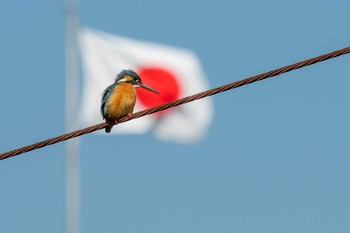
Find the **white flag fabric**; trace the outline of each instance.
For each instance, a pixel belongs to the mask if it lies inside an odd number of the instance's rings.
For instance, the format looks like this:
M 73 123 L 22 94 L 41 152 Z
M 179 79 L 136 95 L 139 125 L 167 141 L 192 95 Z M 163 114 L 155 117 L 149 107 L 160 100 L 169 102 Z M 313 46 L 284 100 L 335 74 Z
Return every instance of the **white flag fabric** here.
M 114 82 L 115 77 L 122 69 L 132 69 L 139 74 L 143 82 L 159 91 L 160 95 L 137 89 L 137 99 L 134 111 L 135 112 L 180 98 L 195 94 L 208 89 L 209 85 L 196 55 L 190 51 L 149 42 L 140 41 L 90 29 L 82 29 L 79 34 L 79 45 L 82 56 L 84 77 L 80 120 L 84 126 L 101 123 L 102 119 L 100 114 L 101 94 L 106 87 Z M 129 133 L 140 134 L 148 132 L 153 132 L 155 136 L 162 140 L 173 141 L 181 143 L 193 143 L 199 141 L 206 133 L 209 125 L 213 118 L 213 99 L 209 97 L 158 113 L 143 117 L 115 126 L 110 133 Z

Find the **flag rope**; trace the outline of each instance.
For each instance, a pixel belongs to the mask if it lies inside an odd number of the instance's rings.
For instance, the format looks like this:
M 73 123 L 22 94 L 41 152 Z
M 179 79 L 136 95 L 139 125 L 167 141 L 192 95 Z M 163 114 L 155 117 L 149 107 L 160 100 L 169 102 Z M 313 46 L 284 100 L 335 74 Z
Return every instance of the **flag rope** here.
M 343 55 L 350 53 L 350 47 L 345 48 L 299 62 L 277 69 L 254 76 L 238 81 L 227 84 L 183 98 L 167 103 L 154 107 L 141 111 L 135 113 L 130 117 L 126 116 L 120 119 L 119 123 L 127 122 L 127 121 L 148 115 L 184 104 L 213 95 L 223 92 L 255 82 L 272 77 L 294 70 L 317 63 L 323 61 Z M 8 158 L 27 152 L 51 145 L 60 142 L 105 128 L 109 123 L 101 123 L 89 127 L 68 133 L 55 137 L 30 145 L 26 146 L 13 150 L 0 154 L 0 160 Z

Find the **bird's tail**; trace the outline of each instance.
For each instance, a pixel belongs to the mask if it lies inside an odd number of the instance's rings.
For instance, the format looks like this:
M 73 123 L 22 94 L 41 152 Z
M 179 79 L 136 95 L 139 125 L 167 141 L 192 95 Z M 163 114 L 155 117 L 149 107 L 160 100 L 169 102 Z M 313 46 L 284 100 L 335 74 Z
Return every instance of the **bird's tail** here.
M 110 124 L 105 127 L 105 131 L 106 133 L 110 133 L 112 128 L 113 128 L 113 124 Z

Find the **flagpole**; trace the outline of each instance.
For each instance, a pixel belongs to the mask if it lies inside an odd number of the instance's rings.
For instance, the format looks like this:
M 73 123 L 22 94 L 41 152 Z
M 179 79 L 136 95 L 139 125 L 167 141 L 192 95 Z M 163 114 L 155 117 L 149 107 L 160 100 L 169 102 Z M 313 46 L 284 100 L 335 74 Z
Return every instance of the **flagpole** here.
M 65 74 L 66 78 L 65 103 L 65 132 L 71 132 L 77 128 L 77 110 L 79 95 L 79 58 L 77 42 L 77 34 L 79 26 L 78 11 L 78 0 L 65 0 Z M 80 167 L 79 144 L 79 138 L 74 139 L 66 142 L 65 174 L 65 233 L 80 233 Z

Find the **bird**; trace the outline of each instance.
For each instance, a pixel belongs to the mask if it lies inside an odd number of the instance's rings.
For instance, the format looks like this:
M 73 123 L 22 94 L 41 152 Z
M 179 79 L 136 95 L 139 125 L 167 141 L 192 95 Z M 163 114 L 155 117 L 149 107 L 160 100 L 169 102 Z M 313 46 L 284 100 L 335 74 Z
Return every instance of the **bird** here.
M 130 70 L 122 70 L 116 77 L 114 83 L 110 85 L 104 90 L 102 94 L 101 105 L 101 114 L 103 118 L 108 124 L 105 129 L 106 134 L 110 132 L 114 124 L 118 123 L 119 119 L 125 116 L 131 117 L 131 115 L 133 112 L 136 101 L 136 88 L 143 88 L 154 93 L 159 94 L 159 92 L 143 83 L 140 76 L 133 70 L 129 69 Z

